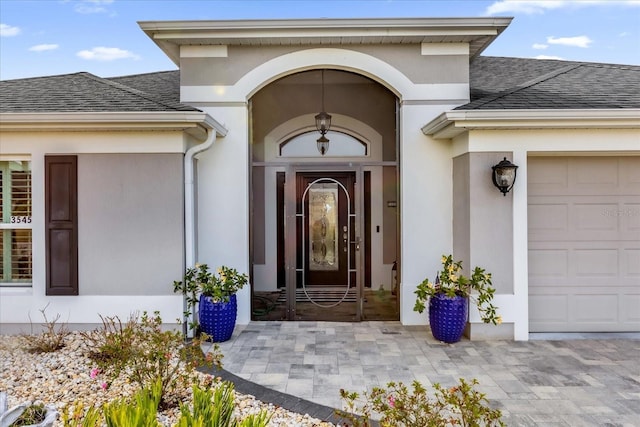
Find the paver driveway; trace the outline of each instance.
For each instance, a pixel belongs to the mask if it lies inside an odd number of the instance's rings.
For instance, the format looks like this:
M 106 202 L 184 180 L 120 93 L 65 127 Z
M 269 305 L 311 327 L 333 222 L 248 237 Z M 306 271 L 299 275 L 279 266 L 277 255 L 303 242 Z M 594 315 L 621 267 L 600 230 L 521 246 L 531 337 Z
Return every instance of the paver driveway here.
M 426 385 L 438 382 L 444 386 L 454 385 L 460 377 L 467 379 L 475 378 L 480 382 L 479 389 L 486 394 L 493 406 L 502 409 L 506 424 L 513 426 L 640 426 L 640 334 L 629 334 L 621 339 L 616 335 L 600 335 L 596 338 L 581 339 L 471 342 L 467 340 L 451 345 L 436 342 L 426 327 L 403 326 L 396 322 L 335 323 L 330 322 L 254 322 L 244 327 L 237 327 L 232 340 L 220 345 L 225 357 L 223 363 L 226 370 L 253 383 L 267 387 L 271 396 L 273 390 L 295 396 L 293 410 L 299 411 L 310 405 L 301 399 L 332 407 L 341 407 L 339 389 L 361 391 L 391 381 L 411 382 L 416 379 Z M 256 397 L 268 400 L 269 396 L 261 396 L 259 390 Z

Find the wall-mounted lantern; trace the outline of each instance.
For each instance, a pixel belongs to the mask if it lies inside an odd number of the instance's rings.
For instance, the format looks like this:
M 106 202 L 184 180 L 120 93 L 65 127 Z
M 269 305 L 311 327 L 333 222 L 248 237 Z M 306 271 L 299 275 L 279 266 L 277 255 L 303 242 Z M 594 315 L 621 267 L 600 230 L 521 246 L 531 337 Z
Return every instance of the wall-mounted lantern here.
M 518 166 L 512 163 L 504 157 L 504 159 L 492 167 L 492 177 L 493 183 L 503 194 L 503 196 L 512 189 L 516 179 L 516 175 Z

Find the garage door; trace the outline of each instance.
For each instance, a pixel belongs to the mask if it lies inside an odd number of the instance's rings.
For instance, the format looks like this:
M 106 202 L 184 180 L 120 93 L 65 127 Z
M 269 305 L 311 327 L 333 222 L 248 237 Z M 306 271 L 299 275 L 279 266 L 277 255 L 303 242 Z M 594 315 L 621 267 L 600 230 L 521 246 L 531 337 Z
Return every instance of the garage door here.
M 531 332 L 577 332 L 640 331 L 640 156 L 622 157 L 529 157 L 528 162 L 529 314 Z

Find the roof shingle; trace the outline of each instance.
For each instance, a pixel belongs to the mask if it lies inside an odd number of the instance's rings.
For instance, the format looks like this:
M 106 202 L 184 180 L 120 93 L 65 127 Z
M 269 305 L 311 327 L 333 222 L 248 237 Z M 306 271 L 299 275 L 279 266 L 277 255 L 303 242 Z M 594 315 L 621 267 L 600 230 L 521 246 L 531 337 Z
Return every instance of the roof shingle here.
M 182 111 L 200 111 L 192 107 L 176 102 L 176 96 L 164 96 L 160 93 L 150 93 L 130 87 L 115 80 L 104 79 L 85 72 L 71 74 L 2 81 L 0 85 L 0 112 L 6 113 L 33 112 L 159 112 Z
M 480 57 L 473 61 L 470 68 L 471 102 L 455 109 L 459 110 L 500 109 L 601 109 L 640 108 L 640 66 L 587 63 L 565 61 L 507 58 Z
M 459 110 L 502 109 L 602 109 L 640 108 L 640 66 L 604 64 L 520 58 L 477 57 L 470 64 L 470 102 L 455 109 Z M 0 81 L 0 112 L 143 112 L 200 111 L 196 108 L 180 103 L 180 70 L 107 78 L 101 78 L 86 72 L 64 75 Z

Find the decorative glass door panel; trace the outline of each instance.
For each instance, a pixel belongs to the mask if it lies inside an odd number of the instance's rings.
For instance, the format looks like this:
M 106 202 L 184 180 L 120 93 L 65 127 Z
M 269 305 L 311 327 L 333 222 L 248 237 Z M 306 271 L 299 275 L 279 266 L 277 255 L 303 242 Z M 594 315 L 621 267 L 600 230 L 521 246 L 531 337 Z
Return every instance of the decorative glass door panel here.
M 309 199 L 309 228 L 308 232 L 310 245 L 309 270 L 314 271 L 334 271 L 339 269 L 338 248 L 338 183 L 315 183 L 309 189 L 308 195 Z

